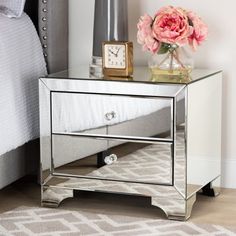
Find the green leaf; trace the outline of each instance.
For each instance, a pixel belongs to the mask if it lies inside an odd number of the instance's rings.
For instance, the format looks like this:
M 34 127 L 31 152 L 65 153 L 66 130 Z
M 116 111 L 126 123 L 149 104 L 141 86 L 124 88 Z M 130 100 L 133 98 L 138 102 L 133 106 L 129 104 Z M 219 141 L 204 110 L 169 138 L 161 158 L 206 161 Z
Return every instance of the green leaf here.
M 171 47 L 171 45 L 167 43 L 161 43 L 161 46 L 158 52 L 158 54 L 164 54 L 168 52 Z

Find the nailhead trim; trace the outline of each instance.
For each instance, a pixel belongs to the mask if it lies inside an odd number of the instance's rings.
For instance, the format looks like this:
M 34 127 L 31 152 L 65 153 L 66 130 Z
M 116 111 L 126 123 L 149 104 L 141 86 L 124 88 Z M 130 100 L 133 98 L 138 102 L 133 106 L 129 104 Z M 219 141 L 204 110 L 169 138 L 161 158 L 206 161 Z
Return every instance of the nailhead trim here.
M 47 38 L 47 11 L 48 13 L 47 6 L 47 2 L 49 1 L 45 0 L 41 0 L 43 4 L 42 7 L 42 19 L 41 17 L 42 24 L 41 31 L 42 29 L 41 33 L 41 37 L 43 42 L 42 41 L 43 53 L 45 58 L 45 60 L 48 55 Z

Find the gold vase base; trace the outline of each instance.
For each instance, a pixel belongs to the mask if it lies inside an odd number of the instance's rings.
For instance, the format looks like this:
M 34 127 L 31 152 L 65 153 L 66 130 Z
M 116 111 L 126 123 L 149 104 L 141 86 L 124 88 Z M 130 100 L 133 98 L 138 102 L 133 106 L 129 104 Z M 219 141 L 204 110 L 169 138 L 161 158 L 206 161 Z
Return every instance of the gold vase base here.
M 151 81 L 155 82 L 159 82 L 178 83 L 186 83 L 191 81 L 190 72 L 191 74 L 192 68 L 187 68 L 173 69 L 166 70 L 158 68 L 150 68 L 151 72 Z

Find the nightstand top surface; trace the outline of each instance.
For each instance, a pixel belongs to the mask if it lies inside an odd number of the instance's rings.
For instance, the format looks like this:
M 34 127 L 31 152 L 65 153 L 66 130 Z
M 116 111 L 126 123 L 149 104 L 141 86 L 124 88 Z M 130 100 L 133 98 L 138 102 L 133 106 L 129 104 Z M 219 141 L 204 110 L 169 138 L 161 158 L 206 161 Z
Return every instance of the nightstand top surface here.
M 89 80 L 110 81 L 135 82 L 142 83 L 159 84 L 157 83 L 166 84 L 179 84 L 186 85 L 211 76 L 218 73 L 221 73 L 221 70 L 203 69 L 194 69 L 189 76 L 181 77 L 183 78 L 176 76 L 164 76 L 161 78 L 155 79 L 157 78 L 152 78 L 151 71 L 148 67 L 134 67 L 134 73 L 133 77 L 129 78 L 115 77 L 91 77 L 89 73 L 89 65 L 85 66 L 79 66 L 76 68 L 66 70 L 51 74 L 50 74 L 44 78 L 49 79 L 68 79 Z
M 204 79 L 209 78 L 221 72 L 216 70 L 194 69 L 189 77 L 183 78 L 174 77 L 167 76 L 162 80 L 157 80 L 153 81 L 151 78 L 151 71 L 146 67 L 134 67 L 134 73 L 133 78 L 124 78 L 120 77 L 106 78 L 91 78 L 89 75 L 89 66 L 80 66 L 75 69 L 67 70 L 52 74 L 45 77 L 40 78 L 41 82 L 51 91 L 55 92 L 78 93 L 121 94 L 140 96 L 150 96 L 168 98 L 173 98 L 177 96 L 185 87 L 191 84 Z

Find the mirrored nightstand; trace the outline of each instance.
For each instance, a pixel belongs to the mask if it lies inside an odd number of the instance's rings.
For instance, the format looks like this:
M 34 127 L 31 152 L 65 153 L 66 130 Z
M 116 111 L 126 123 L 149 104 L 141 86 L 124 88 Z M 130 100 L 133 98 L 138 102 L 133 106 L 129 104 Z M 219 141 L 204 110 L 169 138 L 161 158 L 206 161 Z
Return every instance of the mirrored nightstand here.
M 41 201 L 43 206 L 57 207 L 62 200 L 74 196 L 75 192 L 81 190 L 149 196 L 153 205 L 157 206 L 164 210 L 169 219 L 187 220 L 190 216 L 192 207 L 196 199 L 196 193 L 200 191 L 205 194 L 212 196 L 217 196 L 220 185 L 221 165 L 221 109 L 222 75 L 221 71 L 207 70 L 194 70 L 189 78 L 167 79 L 152 82 L 149 70 L 143 67 L 135 68 L 133 78 L 126 79 L 118 78 L 110 78 L 90 79 L 88 66 L 69 71 L 64 71 L 39 79 L 40 107 L 41 163 L 42 184 Z

